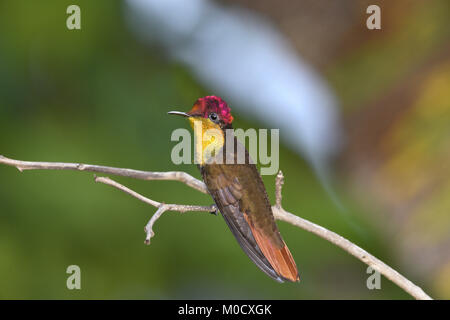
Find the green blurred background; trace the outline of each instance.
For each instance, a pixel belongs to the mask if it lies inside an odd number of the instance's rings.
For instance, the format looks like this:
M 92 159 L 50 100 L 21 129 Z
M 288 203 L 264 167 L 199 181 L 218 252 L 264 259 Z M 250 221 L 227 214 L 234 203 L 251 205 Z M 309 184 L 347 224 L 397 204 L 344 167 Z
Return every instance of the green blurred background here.
M 399 271 L 435 298 L 450 298 L 449 220 L 450 200 L 450 110 L 449 1 L 434 0 L 424 3 L 420 1 L 378 2 L 382 9 L 383 29 L 372 33 L 365 28 L 367 2 L 357 3 L 344 1 L 352 10 L 330 10 L 322 0 L 319 8 L 311 1 L 304 1 L 304 10 L 288 1 L 280 1 L 278 11 L 271 10 L 271 2 L 221 1 L 246 6 L 270 18 L 293 42 L 301 55 L 326 77 L 340 100 L 349 143 L 336 165 L 338 177 L 336 188 L 349 212 L 350 219 L 364 231 L 357 233 L 337 211 L 310 168 L 297 154 L 281 146 L 280 166 L 286 177 L 282 203 L 286 209 L 336 232 L 353 241 Z M 311 234 L 282 222 L 278 225 L 297 262 L 302 280 L 299 284 L 278 284 L 259 271 L 240 249 L 221 217 L 203 213 L 166 213 L 155 225 L 155 235 L 150 246 L 145 246 L 143 227 L 156 210 L 104 184 L 95 184 L 90 173 L 58 171 L 29 171 L 22 173 L 11 167 L 0 166 L 0 298 L 49 299 L 194 299 L 198 298 L 275 299 L 402 299 L 411 297 L 383 277 L 381 290 L 367 290 L 367 266 L 333 245 Z M 70 32 L 66 27 L 66 9 L 73 1 L 26 1 L 0 0 L 0 154 L 14 159 L 89 163 L 154 171 L 182 170 L 200 178 L 197 168 L 192 165 L 175 166 L 170 159 L 172 130 L 184 123 L 165 114 L 174 105 L 186 111 L 198 97 L 212 93 L 199 85 L 187 69 L 168 60 L 162 51 L 144 46 L 137 41 L 124 22 L 122 1 L 76 1 L 82 9 L 82 30 Z M 120 182 L 158 201 L 185 204 L 212 204 L 210 198 L 176 182 L 153 181 L 148 182 L 117 178 Z M 316 24 L 336 23 L 328 32 L 310 27 L 318 42 L 303 50 L 301 35 L 296 26 L 282 21 L 300 21 L 308 6 Z M 73 263 L 81 268 L 81 290 L 68 290 L 66 268 Z M 333 44 L 326 40 L 347 21 L 354 23 Z M 235 111 L 235 128 L 259 127 L 242 117 Z M 264 181 L 273 202 L 274 177 L 265 176 Z

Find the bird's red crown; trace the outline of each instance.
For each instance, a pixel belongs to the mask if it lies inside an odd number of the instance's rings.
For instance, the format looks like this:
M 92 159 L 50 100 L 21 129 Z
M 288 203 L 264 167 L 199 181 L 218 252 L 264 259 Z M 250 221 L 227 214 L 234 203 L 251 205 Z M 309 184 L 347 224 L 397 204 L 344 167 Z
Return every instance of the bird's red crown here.
M 203 117 L 208 118 L 209 114 L 212 112 L 216 113 L 225 124 L 231 124 L 233 120 L 230 110 L 232 110 L 228 106 L 226 102 L 221 98 L 216 96 L 204 96 L 206 97 L 199 98 L 194 104 L 193 108 L 187 113 L 193 115 L 198 115 Z

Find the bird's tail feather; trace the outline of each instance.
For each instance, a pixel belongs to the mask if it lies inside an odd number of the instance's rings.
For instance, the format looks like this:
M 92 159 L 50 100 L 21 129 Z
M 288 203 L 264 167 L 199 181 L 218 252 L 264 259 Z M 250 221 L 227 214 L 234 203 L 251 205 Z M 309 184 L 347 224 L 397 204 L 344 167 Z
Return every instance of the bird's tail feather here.
M 284 279 L 290 281 L 295 282 L 299 281 L 299 277 L 297 267 L 295 262 L 287 246 L 283 240 L 281 247 L 273 242 L 272 239 L 266 236 L 265 235 L 262 230 L 255 226 L 250 220 L 246 214 L 243 214 L 249 225 L 253 235 L 260 249 L 265 257 L 269 262 L 277 274 Z

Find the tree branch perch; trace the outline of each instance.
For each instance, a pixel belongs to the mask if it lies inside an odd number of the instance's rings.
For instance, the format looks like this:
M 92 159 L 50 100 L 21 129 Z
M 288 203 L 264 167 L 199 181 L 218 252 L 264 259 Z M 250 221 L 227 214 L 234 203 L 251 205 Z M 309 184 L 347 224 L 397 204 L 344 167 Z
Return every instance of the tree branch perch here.
M 107 177 L 100 177 L 94 176 L 95 182 L 100 182 L 114 187 L 144 202 L 148 204 L 157 208 L 157 210 L 149 221 L 144 230 L 146 232 L 146 236 L 145 243 L 150 245 L 150 240 L 154 235 L 153 226 L 157 219 L 166 211 L 176 211 L 182 213 L 190 211 L 195 211 L 215 213 L 218 211 L 215 205 L 207 206 L 189 205 L 167 204 L 158 202 L 150 199 L 134 191 L 111 179 Z
M 380 260 L 350 241 L 339 235 L 323 227 L 306 220 L 284 210 L 281 203 L 282 197 L 282 186 L 284 182 L 284 178 L 281 170 L 276 177 L 276 201 L 274 206 L 272 207 L 275 218 L 293 225 L 312 233 L 336 245 L 382 274 L 408 293 L 415 298 L 421 300 L 428 300 L 432 299 L 419 287 Z M 16 167 L 19 171 L 30 170 L 66 170 L 83 171 L 121 176 L 144 180 L 166 180 L 179 181 L 194 189 L 207 194 L 208 192 L 205 184 L 201 181 L 184 172 L 152 172 L 121 168 L 75 163 L 47 162 L 33 162 L 10 159 L 0 155 L 0 164 Z M 95 181 L 109 185 L 118 189 L 148 204 L 157 208 L 157 210 L 151 218 L 145 227 L 146 237 L 145 243 L 150 244 L 150 238 L 154 236 L 153 225 L 165 211 L 175 211 L 183 213 L 188 211 L 217 212 L 216 205 L 208 206 L 184 205 L 161 203 L 150 199 L 134 191 L 107 177 L 95 177 Z

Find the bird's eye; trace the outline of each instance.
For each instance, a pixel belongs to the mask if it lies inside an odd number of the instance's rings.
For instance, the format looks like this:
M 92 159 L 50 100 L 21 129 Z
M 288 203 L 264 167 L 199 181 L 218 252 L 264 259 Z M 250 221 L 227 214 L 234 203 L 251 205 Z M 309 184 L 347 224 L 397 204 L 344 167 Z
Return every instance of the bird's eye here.
M 209 118 L 214 122 L 217 122 L 218 120 L 218 115 L 215 113 L 213 112 L 209 114 Z

